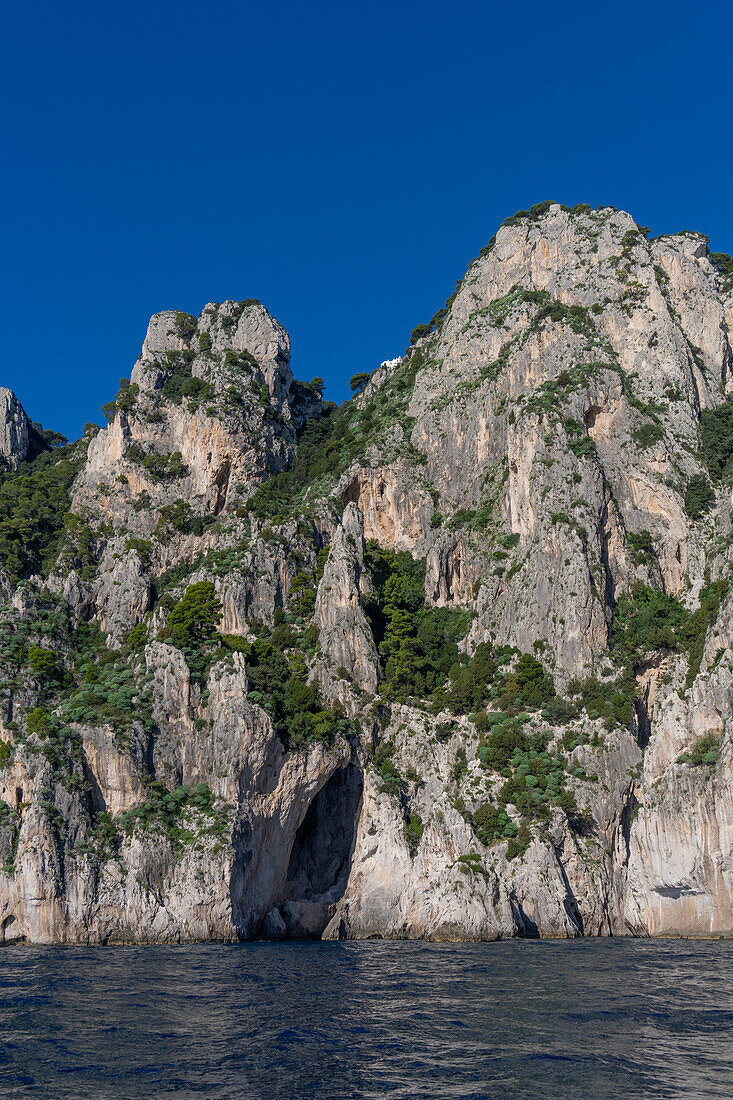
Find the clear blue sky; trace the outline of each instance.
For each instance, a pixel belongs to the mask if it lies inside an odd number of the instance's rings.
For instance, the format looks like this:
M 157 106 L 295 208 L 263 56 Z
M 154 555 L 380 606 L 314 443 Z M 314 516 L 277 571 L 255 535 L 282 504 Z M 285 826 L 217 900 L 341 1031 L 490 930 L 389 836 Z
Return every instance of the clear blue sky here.
M 621 206 L 657 233 L 692 227 L 708 234 L 714 250 L 733 251 L 730 47 L 733 17 L 728 3 L 510 3 L 377 0 L 368 3 L 129 1 L 124 4 L 30 2 L 6 6 L 3 25 L 1 214 L 3 253 L 0 383 L 14 388 L 32 417 L 75 438 L 134 365 L 150 313 L 169 307 L 196 313 L 211 299 L 259 297 L 291 333 L 295 375 L 326 378 L 328 397 L 343 400 L 351 376 L 403 351 L 414 324 L 429 318 L 506 215 L 546 198 Z

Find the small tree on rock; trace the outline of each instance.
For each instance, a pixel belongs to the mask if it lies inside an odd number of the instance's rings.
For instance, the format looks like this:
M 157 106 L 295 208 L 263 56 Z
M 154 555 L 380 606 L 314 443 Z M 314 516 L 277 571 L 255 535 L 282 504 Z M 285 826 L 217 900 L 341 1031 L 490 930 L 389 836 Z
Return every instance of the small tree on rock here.
M 350 388 L 353 394 L 354 393 L 362 390 L 369 380 L 370 376 L 369 372 L 358 372 L 351 377 L 350 382 Z
M 196 646 L 213 640 L 216 634 L 216 628 L 221 618 L 222 610 L 221 603 L 216 593 L 214 584 L 210 581 L 202 581 L 188 587 L 185 594 L 170 612 L 167 622 L 159 634 L 159 638 L 170 642 L 180 649 Z

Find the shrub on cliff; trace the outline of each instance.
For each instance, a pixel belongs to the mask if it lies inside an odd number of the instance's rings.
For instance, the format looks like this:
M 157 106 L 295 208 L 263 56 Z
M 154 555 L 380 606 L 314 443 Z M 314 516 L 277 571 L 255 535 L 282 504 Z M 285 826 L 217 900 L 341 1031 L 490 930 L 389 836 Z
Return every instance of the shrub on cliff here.
M 412 346 L 419 340 L 431 334 L 431 325 L 426 323 L 422 323 L 417 325 L 416 325 L 411 334 L 410 342 Z
M 158 636 L 162 640 L 168 641 L 180 649 L 195 647 L 214 640 L 216 636 L 216 627 L 221 619 L 222 609 L 212 581 L 202 581 L 188 587 L 185 594 L 170 612 L 167 622 L 161 629 Z
M 645 585 L 636 585 L 631 593 L 622 595 L 618 602 L 613 625 L 614 654 L 621 663 L 633 666 L 639 663 L 648 652 L 659 649 L 679 652 L 686 648 L 685 628 L 690 614 L 675 596 Z
M 34 644 L 28 649 L 28 662 L 35 675 L 43 682 L 47 684 L 58 680 L 60 675 L 59 661 L 56 652 Z
M 494 727 L 490 735 L 479 750 L 479 758 L 484 766 L 497 771 L 511 762 L 514 752 L 519 748 L 523 749 L 527 747 L 526 739 L 521 727 L 516 725 L 499 725 Z
M 596 677 L 589 677 L 583 680 L 571 679 L 568 684 L 568 692 L 571 696 L 578 697 L 578 703 L 592 719 L 603 718 L 606 728 L 611 729 L 618 725 L 629 726 L 633 717 L 633 706 L 637 693 L 636 680 L 631 667 L 627 666 L 622 676 L 616 680 L 600 682 Z
M 504 836 L 504 827 L 509 823 L 510 819 L 504 810 L 499 810 L 494 804 L 486 802 L 479 805 L 472 815 L 472 823 L 478 839 L 485 845 L 489 845 Z
M 537 709 L 555 697 L 554 681 L 552 675 L 545 672 L 541 663 L 530 654 L 522 653 L 519 657 L 514 671 L 507 677 L 499 704 L 502 710 L 517 704 L 519 699 L 524 706 Z
M 733 452 L 733 402 L 730 398 L 716 408 L 703 410 L 700 420 L 701 436 L 701 453 L 713 478 L 719 478 L 730 471 Z
M 694 475 L 690 480 L 686 488 L 684 500 L 685 508 L 689 516 L 693 519 L 698 519 L 709 510 L 715 498 L 714 492 L 707 478 L 703 475 Z
M 699 738 L 689 752 L 683 752 L 677 759 L 677 763 L 686 763 L 694 767 L 698 767 L 705 764 L 712 768 L 716 765 L 720 754 L 721 737 L 718 733 L 712 732 Z
M 22 464 L 16 473 L 6 473 L 0 482 L 0 565 L 15 579 L 39 572 L 46 572 L 54 560 L 64 528 L 64 518 L 69 509 L 71 484 L 78 471 L 83 454 L 75 445 L 67 445 L 52 452 L 47 450 L 31 462 Z
M 523 821 L 519 827 L 516 837 L 511 837 L 507 843 L 506 856 L 507 860 L 510 861 L 517 857 L 522 857 L 531 843 L 532 839 L 531 833 L 527 824 Z
M 317 741 L 331 745 L 338 733 L 347 734 L 351 725 L 338 707 L 328 709 L 324 707 L 317 685 L 307 682 L 308 670 L 302 655 L 296 651 L 289 659 L 283 653 L 286 644 L 289 648 L 294 639 L 278 633 L 281 627 L 271 633 L 264 629 L 261 636 L 251 646 L 247 660 L 247 672 L 249 687 L 249 701 L 261 705 L 271 718 L 274 729 L 287 749 L 298 749 Z
M 465 613 L 426 606 L 424 593 L 425 575 L 425 562 L 415 561 L 409 553 L 388 551 L 371 542 L 367 546 L 367 563 L 372 573 L 373 595 L 364 604 L 382 663 L 387 695 L 403 702 L 413 696 L 425 697 L 443 686 L 452 666 L 459 658 L 457 642 L 465 633 L 469 622 Z

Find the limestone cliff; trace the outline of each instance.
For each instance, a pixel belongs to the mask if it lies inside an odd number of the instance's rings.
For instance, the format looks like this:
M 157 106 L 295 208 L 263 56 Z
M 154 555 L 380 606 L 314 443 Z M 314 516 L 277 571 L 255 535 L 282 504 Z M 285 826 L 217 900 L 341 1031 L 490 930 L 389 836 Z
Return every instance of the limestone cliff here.
M 716 935 L 733 933 L 733 755 L 728 724 L 733 696 L 731 542 L 733 263 L 694 232 L 652 239 L 623 211 L 545 203 L 507 219 L 431 322 L 417 327 L 404 357 L 381 365 L 340 410 L 322 400 L 322 383 L 293 380 L 288 334 L 257 301 L 209 304 L 197 318 L 171 310 L 152 318 L 140 357 L 106 412 L 108 425 L 69 445 L 32 425 L 9 390 L 5 397 L 0 654 L 0 938 L 46 942 L 170 941 L 294 936 L 489 939 L 512 935 Z M 29 526 L 25 493 L 50 504 Z

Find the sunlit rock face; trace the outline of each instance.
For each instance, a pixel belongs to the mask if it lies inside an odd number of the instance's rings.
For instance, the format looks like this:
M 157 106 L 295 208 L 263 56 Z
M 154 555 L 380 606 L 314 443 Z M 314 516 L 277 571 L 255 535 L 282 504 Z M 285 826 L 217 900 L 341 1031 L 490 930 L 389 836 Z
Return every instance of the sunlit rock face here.
M 20 403 L 11 390 L 0 386 L 0 461 L 5 468 L 16 470 L 20 464 L 30 457 L 34 450 L 39 450 L 39 441 Z
M 733 281 L 698 233 L 647 239 L 628 213 L 547 203 L 509 219 L 471 265 L 443 311 L 416 332 L 405 356 L 384 362 L 340 411 L 323 404 L 320 382 L 298 383 L 291 372 L 289 335 L 258 301 L 210 303 L 197 318 L 171 310 L 152 317 L 140 356 L 108 412 L 108 425 L 58 453 L 76 472 L 32 568 L 21 569 L 0 539 L 0 939 L 39 942 L 138 942 L 302 936 L 491 939 L 513 935 L 726 935 L 733 932 L 733 781 L 729 730 L 733 683 L 728 407 Z M 0 451 L 7 479 L 25 462 L 47 495 L 64 492 L 43 479 L 56 460 L 9 390 L 0 390 Z

